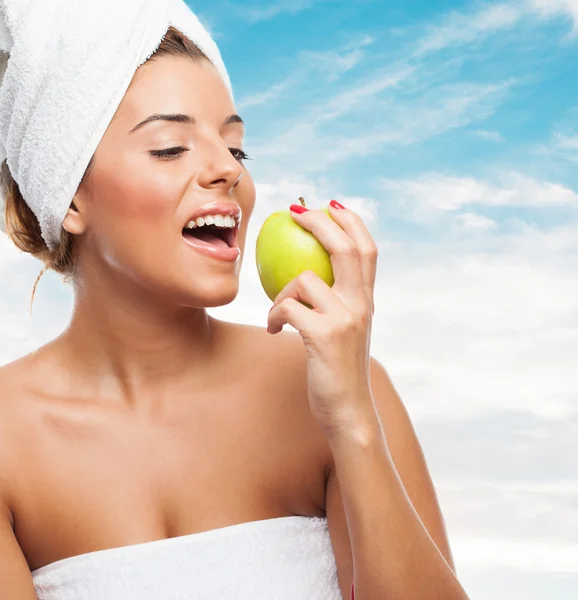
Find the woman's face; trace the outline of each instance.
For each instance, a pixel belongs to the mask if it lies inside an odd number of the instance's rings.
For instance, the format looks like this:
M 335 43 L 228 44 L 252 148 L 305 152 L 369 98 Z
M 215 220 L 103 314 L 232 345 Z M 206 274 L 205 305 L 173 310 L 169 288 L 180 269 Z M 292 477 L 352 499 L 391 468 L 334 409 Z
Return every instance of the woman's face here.
M 226 120 L 236 112 L 224 83 L 215 68 L 206 60 L 195 62 L 189 58 L 164 56 L 144 64 L 138 69 L 93 158 L 93 168 L 87 181 L 80 187 L 74 200 L 79 216 L 67 216 L 63 226 L 77 234 L 79 274 L 88 284 L 89 273 L 110 273 L 112 281 L 130 281 L 168 300 L 187 306 L 205 307 L 222 305 L 232 301 L 237 294 L 241 257 L 234 261 L 221 260 L 196 251 L 184 239 L 183 228 L 198 209 L 208 204 L 223 202 L 239 207 L 242 215 L 236 242 L 243 254 L 248 222 L 255 204 L 255 185 L 242 160 L 244 127 L 242 123 Z M 153 114 L 185 114 L 194 119 L 194 123 L 158 120 L 136 127 Z M 167 156 L 158 156 L 162 150 L 171 150 Z

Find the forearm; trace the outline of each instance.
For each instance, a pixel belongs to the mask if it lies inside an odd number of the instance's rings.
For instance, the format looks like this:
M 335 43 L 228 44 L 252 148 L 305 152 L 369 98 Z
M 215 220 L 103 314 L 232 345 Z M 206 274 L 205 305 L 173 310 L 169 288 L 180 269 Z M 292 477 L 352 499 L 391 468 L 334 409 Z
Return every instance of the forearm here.
M 359 420 L 356 427 L 342 428 L 328 434 L 337 476 L 340 484 L 351 542 L 355 579 L 355 600 L 432 600 L 437 598 L 445 600 L 464 600 L 468 597 L 422 523 L 406 493 L 392 461 L 380 421 L 375 411 L 368 409 L 368 414 Z

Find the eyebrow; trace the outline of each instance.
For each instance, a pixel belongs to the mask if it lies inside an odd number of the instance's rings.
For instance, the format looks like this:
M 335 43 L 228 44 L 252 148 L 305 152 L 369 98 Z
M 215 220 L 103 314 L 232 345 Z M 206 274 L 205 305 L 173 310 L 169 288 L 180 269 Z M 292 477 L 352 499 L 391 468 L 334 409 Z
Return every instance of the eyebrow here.
M 189 124 L 196 124 L 196 120 L 192 116 L 183 114 L 153 114 L 146 119 L 135 126 L 129 133 L 132 133 L 141 127 L 150 122 L 161 120 L 165 121 Z M 226 118 L 222 125 L 224 126 L 233 123 L 240 123 L 244 125 L 243 119 L 237 114 L 233 114 Z

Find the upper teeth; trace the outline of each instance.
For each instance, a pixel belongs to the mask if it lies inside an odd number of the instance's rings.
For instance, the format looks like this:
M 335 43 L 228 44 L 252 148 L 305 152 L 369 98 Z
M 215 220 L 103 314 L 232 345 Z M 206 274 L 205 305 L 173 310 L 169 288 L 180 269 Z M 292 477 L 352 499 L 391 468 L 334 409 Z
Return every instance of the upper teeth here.
M 215 225 L 221 227 L 234 228 L 236 225 L 236 221 L 235 217 L 228 215 L 206 215 L 190 221 L 189 221 L 185 227 L 191 229 L 196 227 L 200 227 L 206 225 Z

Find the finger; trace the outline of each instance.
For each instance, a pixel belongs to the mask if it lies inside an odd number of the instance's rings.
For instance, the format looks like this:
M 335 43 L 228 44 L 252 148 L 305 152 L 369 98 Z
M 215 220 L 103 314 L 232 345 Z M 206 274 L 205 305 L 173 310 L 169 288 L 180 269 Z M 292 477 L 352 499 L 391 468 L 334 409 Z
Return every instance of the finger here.
M 327 283 L 320 278 L 317 274 L 310 270 L 305 270 L 287 284 L 279 293 L 275 298 L 274 305 L 278 304 L 286 298 L 290 297 L 303 302 L 319 312 L 327 314 L 338 308 L 343 308 L 342 302 Z
M 331 204 L 329 204 L 330 213 L 338 225 L 353 239 L 356 244 L 358 249 L 364 287 L 368 298 L 373 303 L 376 277 L 378 254 L 378 248 L 370 232 L 361 217 L 355 212 L 345 208 L 344 209 L 336 208 Z
M 352 238 L 340 228 L 332 218 L 320 210 L 310 210 L 302 214 L 289 211 L 297 223 L 313 234 L 329 253 L 333 269 L 335 282 L 345 289 L 354 292 L 363 292 L 363 281 L 360 266 L 359 253 L 356 244 Z
M 279 333 L 282 329 L 284 324 L 289 324 L 301 333 L 308 334 L 312 331 L 314 325 L 313 320 L 320 317 L 293 297 L 289 297 L 284 299 L 281 303 L 274 305 L 269 314 L 267 331 L 272 334 Z

